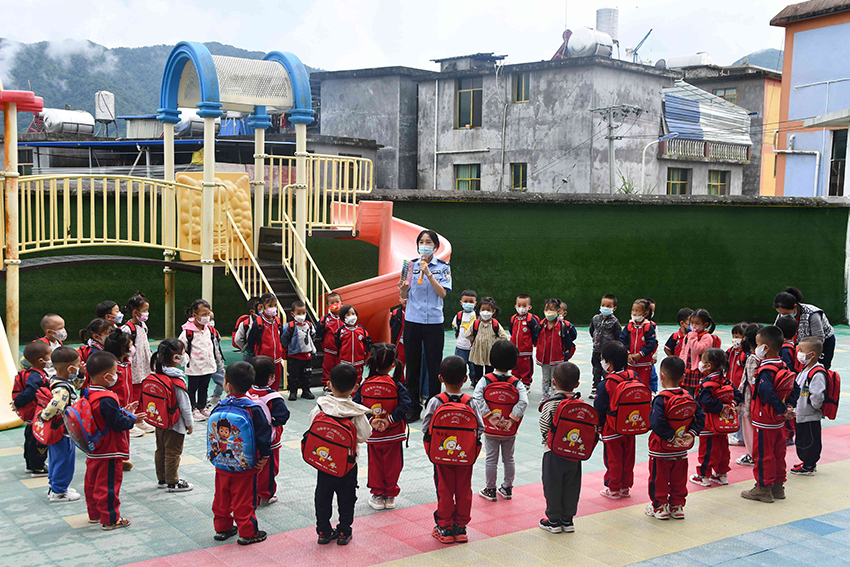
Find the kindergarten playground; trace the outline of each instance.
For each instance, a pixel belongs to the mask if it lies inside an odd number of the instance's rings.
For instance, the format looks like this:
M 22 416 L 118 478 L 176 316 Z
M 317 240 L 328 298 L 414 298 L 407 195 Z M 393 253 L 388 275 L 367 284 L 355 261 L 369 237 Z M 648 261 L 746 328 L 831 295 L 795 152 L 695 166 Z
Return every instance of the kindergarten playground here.
M 180 323 L 176 305 L 175 273 L 201 273 L 200 297 L 215 302 L 236 302 L 268 292 L 276 294 L 282 314 L 294 298 L 303 300 L 313 321 L 327 312 L 326 295 L 331 289 L 307 246 L 308 239 L 360 240 L 378 248 L 377 275 L 334 288 L 359 309 L 359 320 L 377 342 L 389 340 L 389 310 L 397 304 L 401 263 L 416 256 L 415 236 L 424 228 L 441 228 L 424 222 L 420 225 L 394 216 L 392 202 L 368 200 L 374 174 L 370 160 L 306 153 L 306 126 L 312 119 L 309 83 L 303 64 L 291 53 L 271 52 L 261 61 L 211 55 L 202 45 L 183 41 L 173 49 L 165 68 L 158 117 L 164 126 L 165 179 L 109 175 L 17 176 L 16 111 L 38 112 L 43 102 L 32 93 L 0 90 L 5 130 L 5 198 L 0 200 L 6 283 L 5 341 L 0 341 L 0 552 L 4 565 L 170 565 L 453 564 L 714 565 L 785 565 L 799 561 L 830 565 L 847 564 L 850 550 L 850 495 L 840 480 L 850 473 L 850 420 L 846 411 L 824 424 L 824 452 L 816 476 L 789 478 L 787 499 L 769 507 L 739 498 L 740 489 L 752 486 L 752 469 L 733 464 L 728 486 L 689 487 L 686 521 L 657 522 L 643 513 L 647 502 L 647 443 L 638 437 L 633 496 L 613 501 L 599 495 L 604 467 L 600 448 L 584 465 L 576 533 L 550 534 L 536 527 L 545 507 L 540 479 L 542 449 L 536 411 L 541 398 L 539 370 L 534 377 L 526 418 L 516 438 L 517 474 L 513 499 L 491 502 L 475 497 L 467 545 L 444 547 L 431 536 L 435 495 L 433 469 L 422 448 L 421 423 L 411 424 L 396 509 L 375 511 L 366 504 L 366 451 L 360 454 L 360 481 L 351 546 L 316 546 L 313 496 L 316 474 L 300 457 L 300 442 L 314 404 L 302 398 L 289 404 L 292 415 L 283 432 L 278 503 L 257 510 L 258 523 L 270 538 L 250 548 L 213 540 L 211 505 L 215 471 L 205 459 L 205 436 L 200 429 L 186 438 L 180 471 L 196 488 L 184 495 L 156 491 L 153 434 L 132 440 L 133 469 L 125 474 L 121 492 L 122 514 L 132 519 L 132 527 L 111 534 L 89 524 L 83 501 L 51 506 L 46 499 L 47 479 L 24 474 L 22 428 L 8 406 L 12 377 L 18 369 L 21 319 L 39 318 L 43 313 L 21 313 L 21 273 L 57 265 L 142 264 L 163 267 L 165 336 L 175 336 Z M 225 110 L 248 112 L 255 139 L 255 161 L 251 176 L 216 172 L 214 121 Z M 174 161 L 174 129 L 182 107 L 195 107 L 205 124 L 203 174 L 177 173 Z M 263 136 L 271 109 L 288 112 L 296 131 L 295 156 L 267 155 Z M 581 394 L 590 394 L 590 340 L 586 327 L 580 327 L 575 362 L 582 370 Z M 850 328 L 837 326 L 834 369 L 850 366 Z M 231 277 L 243 297 L 221 294 L 212 288 L 215 271 Z M 448 262 L 462 243 L 443 237 L 437 257 Z M 78 452 L 73 486 L 82 493 L 85 456 Z M 483 462 L 474 468 L 473 492 L 483 487 Z M 455 334 L 446 333 L 444 355 L 454 354 Z M 718 326 L 724 349 L 730 346 L 730 326 Z M 225 339 L 223 346 L 228 363 L 241 359 Z M 658 337 L 664 341 L 677 327 L 659 324 Z M 114 248 L 163 254 L 114 255 Z M 744 448 L 731 447 L 733 460 Z

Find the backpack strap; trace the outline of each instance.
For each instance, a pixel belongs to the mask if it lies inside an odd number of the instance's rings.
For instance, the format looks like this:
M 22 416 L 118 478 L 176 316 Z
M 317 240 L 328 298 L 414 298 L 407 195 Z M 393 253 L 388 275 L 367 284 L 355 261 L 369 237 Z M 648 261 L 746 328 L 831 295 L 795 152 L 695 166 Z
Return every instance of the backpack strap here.
M 456 315 L 455 323 L 456 321 L 455 330 L 455 335 L 457 339 L 458 337 L 460 332 L 462 321 L 462 312 L 458 312 Z
M 186 334 L 187 344 L 186 353 L 187 355 L 191 355 L 192 342 L 194 334 L 194 331 L 190 330 L 186 330 Z
M 130 329 L 131 333 L 131 337 L 134 344 L 135 344 L 137 333 L 137 328 L 135 324 L 131 321 L 127 321 L 126 326 Z

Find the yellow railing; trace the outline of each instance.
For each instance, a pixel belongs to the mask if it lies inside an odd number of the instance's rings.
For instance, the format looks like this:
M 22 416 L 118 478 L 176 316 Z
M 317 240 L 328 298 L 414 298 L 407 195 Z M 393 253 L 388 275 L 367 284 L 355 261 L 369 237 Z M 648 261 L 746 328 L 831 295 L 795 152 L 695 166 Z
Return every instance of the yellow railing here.
M 282 226 L 282 258 L 283 264 L 289 273 L 291 280 L 299 295 L 303 299 L 314 318 L 318 321 L 326 312 L 326 297 L 331 290 L 321 273 L 316 263 L 308 251 L 304 242 L 298 234 L 289 216 L 284 216 Z M 303 265 L 307 273 L 300 273 L 299 265 Z M 297 262 L 302 254 L 305 262 Z
M 307 224 L 308 235 L 315 228 L 356 228 L 356 206 L 359 196 L 372 192 L 374 184 L 374 170 L 371 160 L 345 156 L 311 155 L 306 158 L 307 164 Z M 269 164 L 269 205 L 265 220 L 268 226 L 284 225 L 284 217 L 295 219 L 295 196 L 292 188 L 296 183 L 296 157 L 265 156 Z

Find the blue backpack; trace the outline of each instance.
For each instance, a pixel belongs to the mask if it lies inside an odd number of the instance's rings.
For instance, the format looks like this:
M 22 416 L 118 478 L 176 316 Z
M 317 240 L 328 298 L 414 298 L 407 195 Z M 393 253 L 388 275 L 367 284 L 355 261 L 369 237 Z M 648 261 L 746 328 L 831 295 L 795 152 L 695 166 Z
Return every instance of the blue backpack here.
M 229 472 L 243 472 L 254 468 L 257 460 L 257 452 L 251 406 L 258 405 L 256 401 L 248 398 L 238 398 L 228 397 L 220 402 L 211 413 L 208 419 L 207 432 L 207 452 L 208 458 L 216 468 Z

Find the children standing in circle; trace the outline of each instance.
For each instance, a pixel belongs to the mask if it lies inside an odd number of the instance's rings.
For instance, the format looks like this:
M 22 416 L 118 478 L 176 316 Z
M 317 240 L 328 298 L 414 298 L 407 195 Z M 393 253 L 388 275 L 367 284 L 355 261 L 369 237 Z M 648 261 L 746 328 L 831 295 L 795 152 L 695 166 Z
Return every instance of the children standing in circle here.
M 713 334 L 715 328 L 715 324 L 707 310 L 698 308 L 691 317 L 690 332 L 679 356 L 686 362 L 686 373 L 680 385 L 690 393 L 694 394 L 702 376 L 698 368 L 703 352 L 709 348 L 719 347 L 719 342 Z
M 358 312 L 352 305 L 343 305 L 339 312 L 339 317 L 345 323 L 336 331 L 335 340 L 340 363 L 349 363 L 357 369 L 358 385 L 362 378 L 363 368 L 371 349 L 371 339 L 367 331 L 358 322 Z
M 141 397 L 141 382 L 148 376 L 152 354 L 149 342 L 149 336 L 147 322 L 149 315 L 149 302 L 143 293 L 138 293 L 129 299 L 125 308 L 127 315 L 127 322 L 120 327 L 123 332 L 129 334 L 134 347 L 134 351 L 130 358 L 130 363 L 132 386 L 130 401 L 139 401 Z M 138 432 L 145 433 L 152 433 L 155 428 L 143 421 L 130 434 L 132 438 L 138 436 Z
M 490 352 L 495 342 L 501 339 L 509 340 L 509 336 L 496 319 L 500 312 L 493 297 L 483 297 L 480 302 L 477 319 L 465 330 L 465 337 L 472 343 L 468 360 L 474 364 L 475 375 L 470 377 L 474 387 L 482 376 L 493 371 L 489 358 Z
M 187 321 L 183 326 L 178 340 L 183 344 L 185 351 L 183 358 L 185 370 L 188 380 L 188 394 L 193 408 L 192 415 L 195 421 L 205 421 L 209 415 L 202 412 L 206 410 L 208 392 L 211 375 L 217 371 L 217 362 L 212 332 L 209 326 L 211 309 L 209 303 L 202 299 L 196 299 L 186 311 Z
M 656 326 L 651 320 L 653 314 L 650 302 L 646 299 L 638 299 L 633 303 L 632 312 L 632 317 L 626 328 L 623 330 L 619 339 L 628 349 L 628 366 L 638 377 L 645 386 L 651 387 L 652 359 L 658 345 L 656 334 Z

